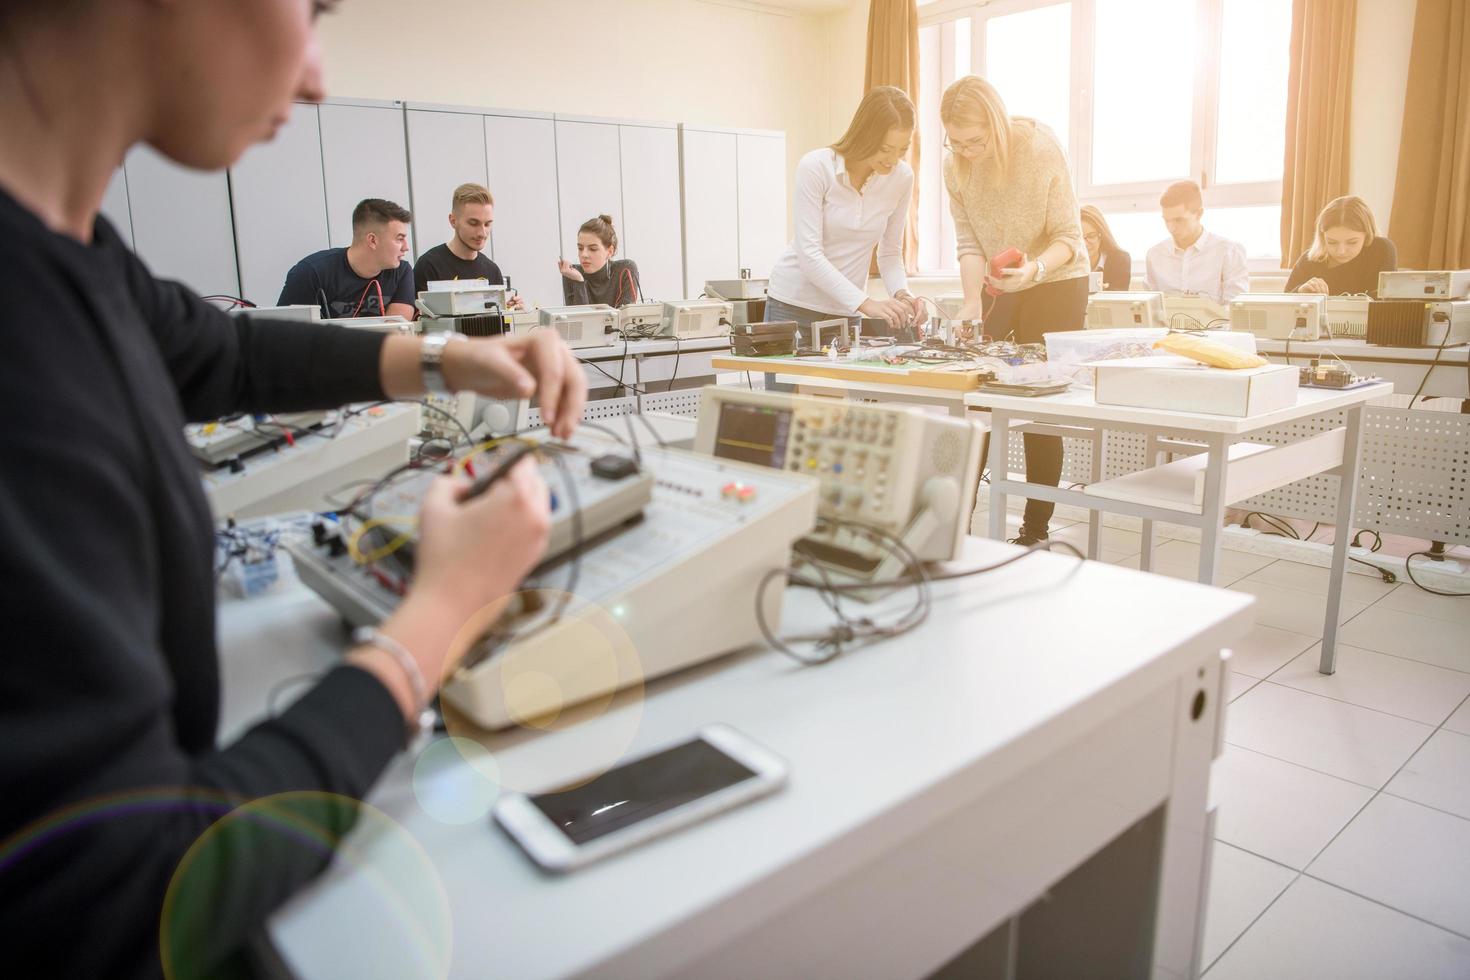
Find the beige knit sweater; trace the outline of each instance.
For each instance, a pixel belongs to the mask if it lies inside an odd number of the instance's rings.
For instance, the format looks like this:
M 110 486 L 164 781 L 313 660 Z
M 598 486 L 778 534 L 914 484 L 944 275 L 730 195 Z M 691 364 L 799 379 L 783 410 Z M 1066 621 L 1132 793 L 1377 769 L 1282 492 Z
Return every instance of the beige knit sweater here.
M 1023 116 L 1012 119 L 1009 174 L 1001 183 L 994 180 L 994 163 L 989 160 L 967 165 L 950 155 L 945 162 L 944 175 L 957 235 L 957 257 L 980 255 L 986 259 L 1014 246 L 1034 259 L 1054 242 L 1062 242 L 1071 249 L 1072 257 L 1057 268 L 1047 268 L 1044 283 L 1088 275 L 1088 261 L 1071 174 L 1062 148 L 1049 128 Z

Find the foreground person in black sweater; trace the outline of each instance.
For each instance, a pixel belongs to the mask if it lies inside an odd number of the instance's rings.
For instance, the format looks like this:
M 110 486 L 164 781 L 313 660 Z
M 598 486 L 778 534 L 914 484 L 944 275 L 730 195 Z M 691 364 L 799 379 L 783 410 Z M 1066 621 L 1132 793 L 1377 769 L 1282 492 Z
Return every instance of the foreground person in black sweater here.
M 0 669 L 0 949 L 9 977 L 156 977 L 166 965 L 171 977 L 235 975 L 241 946 L 269 913 L 330 861 L 330 843 L 350 829 L 353 806 L 305 808 L 292 834 L 262 828 L 208 851 L 209 865 L 167 923 L 160 912 L 181 859 L 211 826 L 243 802 L 296 792 L 362 799 L 423 708 L 416 674 L 431 693 L 452 655 L 458 626 L 514 589 L 545 548 L 547 490 L 525 463 L 481 497 L 461 504 L 462 484 L 443 479 L 423 506 L 418 584 L 381 630 L 407 651 L 360 646 L 289 709 L 224 746 L 214 744 L 219 715 L 211 519 L 180 426 L 236 412 L 295 410 L 420 393 L 425 375 L 419 338 L 228 318 L 177 284 L 155 280 L 97 212 L 110 176 L 130 146 L 143 141 L 186 166 L 222 169 L 286 121 L 293 97 L 322 98 L 312 0 L 0 0 L 0 285 L 8 298 L 0 372 L 0 620 L 7 628 Z M 586 396 L 577 363 L 553 334 L 538 333 L 535 341 L 450 340 L 440 368 L 445 384 L 500 395 L 538 393 L 554 434 L 571 434 Z

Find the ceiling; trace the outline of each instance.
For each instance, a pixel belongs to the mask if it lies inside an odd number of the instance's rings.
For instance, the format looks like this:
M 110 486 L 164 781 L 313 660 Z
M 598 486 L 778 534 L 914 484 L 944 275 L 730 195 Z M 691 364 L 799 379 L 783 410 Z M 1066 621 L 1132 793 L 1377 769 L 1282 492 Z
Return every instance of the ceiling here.
M 820 14 L 831 13 L 848 9 L 857 0 L 751 0 L 755 5 L 773 8 L 777 8 L 805 14 Z

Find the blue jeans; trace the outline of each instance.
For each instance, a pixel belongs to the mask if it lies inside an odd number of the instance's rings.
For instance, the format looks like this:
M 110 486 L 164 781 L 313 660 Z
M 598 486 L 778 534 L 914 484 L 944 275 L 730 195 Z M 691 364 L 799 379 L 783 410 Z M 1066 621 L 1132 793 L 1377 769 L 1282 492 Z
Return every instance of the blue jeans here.
M 816 322 L 844 318 L 840 315 L 827 313 L 785 303 L 779 300 L 768 297 L 765 304 L 764 321 L 769 322 L 795 321 L 800 328 L 805 328 Z M 777 382 L 775 372 L 766 372 L 764 377 L 766 389 L 772 391 L 795 391 L 794 386 Z M 845 317 L 851 326 L 860 323 L 860 317 Z M 804 343 L 811 344 L 811 339 L 804 329 Z

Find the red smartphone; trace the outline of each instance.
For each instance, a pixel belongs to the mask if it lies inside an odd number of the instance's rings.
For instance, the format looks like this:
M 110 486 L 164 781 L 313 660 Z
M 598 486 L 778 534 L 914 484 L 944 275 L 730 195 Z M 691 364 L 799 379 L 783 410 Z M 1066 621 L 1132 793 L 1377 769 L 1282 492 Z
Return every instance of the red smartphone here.
M 990 260 L 989 267 L 991 277 L 999 277 L 1003 269 L 1018 267 L 1024 262 L 1024 255 L 1020 250 L 1014 247 L 1009 247 Z M 988 284 L 984 287 L 986 292 L 993 297 L 999 296 L 1001 291 Z

